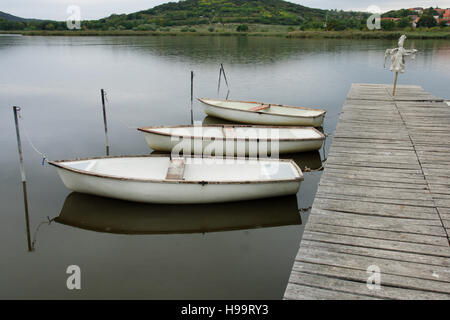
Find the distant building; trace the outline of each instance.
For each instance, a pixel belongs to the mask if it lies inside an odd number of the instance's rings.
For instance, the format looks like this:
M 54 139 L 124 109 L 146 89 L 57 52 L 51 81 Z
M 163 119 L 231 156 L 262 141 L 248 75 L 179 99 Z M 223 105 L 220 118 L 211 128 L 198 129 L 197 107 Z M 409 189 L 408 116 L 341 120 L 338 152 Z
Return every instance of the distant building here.
M 437 15 L 433 16 L 436 21 L 438 24 L 445 20 L 447 22 L 447 26 L 450 25 L 450 8 L 444 9 L 438 8 L 434 8 L 434 10 L 440 15 Z M 410 11 L 417 13 L 417 16 L 416 14 L 412 15 L 408 15 L 411 21 L 412 27 L 416 27 L 420 19 L 420 16 L 424 13 L 424 9 L 420 7 L 415 7 L 417 8 L 409 8 Z M 442 15 L 442 18 L 439 17 Z
M 380 19 L 385 21 L 388 20 L 396 22 L 397 21 L 401 19 L 399 18 L 385 17 L 384 17 Z
M 446 24 L 446 26 L 450 26 L 450 20 L 448 19 L 440 18 L 442 19 L 438 19 L 436 20 L 439 25 L 441 22 L 445 22 Z
M 446 9 L 444 13 L 442 18 L 440 18 L 436 19 L 437 23 L 439 24 L 444 21 L 445 21 L 447 26 L 450 26 L 450 9 Z
M 423 14 L 424 9 L 420 7 L 415 7 L 417 8 L 409 8 L 410 11 L 416 12 L 420 14 Z

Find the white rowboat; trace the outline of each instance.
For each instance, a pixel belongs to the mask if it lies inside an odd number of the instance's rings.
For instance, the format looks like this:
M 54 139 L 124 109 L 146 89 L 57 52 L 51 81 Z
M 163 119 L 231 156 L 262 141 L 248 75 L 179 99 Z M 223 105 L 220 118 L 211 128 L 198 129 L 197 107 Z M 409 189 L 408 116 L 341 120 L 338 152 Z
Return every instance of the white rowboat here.
M 157 203 L 209 203 L 247 200 L 288 195 L 297 193 L 303 178 L 302 172 L 292 160 L 254 159 L 230 158 L 225 159 L 215 158 L 192 158 L 188 157 L 171 159 L 168 155 L 152 155 L 148 156 L 127 156 L 73 160 L 49 161 L 50 164 L 56 166 L 59 175 L 66 187 L 74 191 L 130 201 Z
M 143 132 L 146 142 L 153 150 L 177 153 L 178 155 L 185 154 L 201 154 L 209 156 L 214 155 L 241 156 L 262 156 L 272 154 L 298 153 L 302 152 L 319 150 L 322 146 L 325 136 L 319 131 L 312 127 L 286 127 L 264 126 L 238 125 L 213 125 L 199 126 L 186 125 L 182 126 L 170 126 L 146 127 L 137 129 Z
M 257 102 L 242 101 L 220 100 L 201 98 L 199 100 L 203 105 L 205 113 L 211 116 L 237 122 L 243 123 L 267 125 L 296 125 L 317 127 L 321 126 L 326 112 L 325 110 L 300 107 L 288 106 L 277 104 L 272 104 Z

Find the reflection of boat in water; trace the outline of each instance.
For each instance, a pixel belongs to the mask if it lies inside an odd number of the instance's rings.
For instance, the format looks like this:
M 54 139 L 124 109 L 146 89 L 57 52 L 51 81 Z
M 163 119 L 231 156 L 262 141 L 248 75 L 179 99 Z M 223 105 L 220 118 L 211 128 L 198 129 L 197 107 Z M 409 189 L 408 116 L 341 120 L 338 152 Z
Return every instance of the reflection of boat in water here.
M 321 168 L 322 168 L 322 163 L 321 156 L 319 151 L 315 151 L 311 152 L 307 152 L 291 154 L 286 154 L 280 155 L 280 158 L 287 159 L 292 159 L 299 167 L 303 172 L 307 172 L 310 170 L 317 170 Z
M 202 124 L 205 125 L 210 125 L 227 124 L 234 124 L 237 122 L 229 121 L 224 119 L 218 118 L 211 116 L 207 116 L 203 119 Z
M 234 121 L 230 121 L 223 119 L 211 116 L 209 116 L 209 115 L 205 117 L 202 122 L 202 125 L 211 125 L 230 124 L 236 124 L 238 123 Z M 315 128 L 322 133 L 324 133 L 323 127 L 321 126 Z M 288 127 L 290 126 L 285 126 Z
M 56 222 L 74 227 L 101 232 L 124 234 L 169 234 L 200 233 L 282 226 L 289 225 L 298 225 L 302 223 L 298 209 L 297 199 L 295 195 L 282 197 L 258 200 L 213 204 L 177 205 L 152 204 L 136 203 L 106 198 L 73 192 L 66 199 L 59 216 L 54 219 Z

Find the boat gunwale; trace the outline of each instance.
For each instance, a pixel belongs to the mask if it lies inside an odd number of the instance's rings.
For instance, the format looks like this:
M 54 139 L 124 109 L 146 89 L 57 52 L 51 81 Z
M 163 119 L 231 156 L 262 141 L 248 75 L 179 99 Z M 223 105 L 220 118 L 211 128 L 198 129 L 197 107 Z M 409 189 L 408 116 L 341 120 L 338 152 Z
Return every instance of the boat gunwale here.
M 140 158 L 163 157 L 171 158 L 170 154 L 156 154 L 154 155 L 125 155 L 117 156 L 99 157 L 79 158 L 71 160 L 58 160 L 48 161 L 49 164 L 59 168 L 80 174 L 102 178 L 115 180 L 140 182 L 159 183 L 182 184 L 198 184 L 202 185 L 213 184 L 232 184 L 236 185 L 241 184 L 259 184 L 295 182 L 300 182 L 304 180 L 304 176 L 301 170 L 295 162 L 291 159 L 274 159 L 266 158 L 262 159 L 254 158 L 230 157 L 219 158 L 215 157 L 197 157 L 183 156 L 183 158 L 212 159 L 231 160 L 229 159 L 251 161 L 249 160 L 264 161 L 268 161 L 289 162 L 297 173 L 298 177 L 290 179 L 255 180 L 251 180 L 235 181 L 231 180 L 215 181 L 208 181 L 204 180 L 200 181 L 184 180 L 151 179 L 130 178 L 96 173 L 78 169 L 63 165 L 60 163 L 104 159 L 129 158 Z
M 230 137 L 210 137 L 196 136 L 192 135 L 190 136 L 175 134 L 160 132 L 153 129 L 166 128 L 185 128 L 196 127 L 193 125 L 181 125 L 159 126 L 152 126 L 137 128 L 137 130 L 147 133 L 151 133 L 159 135 L 175 137 L 186 139 L 219 140 L 247 141 L 273 141 L 288 142 L 295 141 L 293 142 L 304 141 L 313 141 L 318 140 L 323 141 L 327 138 L 325 135 L 314 127 L 308 126 L 284 126 L 246 125 L 224 124 L 213 124 L 209 125 L 203 125 L 200 127 L 231 128 L 250 128 L 283 129 L 311 129 L 320 135 L 320 137 L 314 138 L 283 138 L 279 139 L 263 138 L 254 138 L 250 137 L 246 138 Z
M 290 106 L 279 104 L 266 103 L 253 101 L 228 100 L 217 99 L 197 98 L 197 100 L 204 104 L 215 107 L 225 109 L 245 112 L 262 114 L 279 116 L 290 117 L 300 118 L 315 119 L 321 117 L 325 115 L 327 111 L 322 109 L 308 108 L 306 107 Z M 248 103 L 257 104 L 275 106 L 296 109 L 314 111 L 318 111 L 322 112 L 319 115 L 315 116 L 289 115 L 277 113 L 271 113 L 260 111 L 255 111 L 238 109 L 224 106 L 220 106 L 210 103 L 205 102 L 205 100 L 208 100 L 226 102 Z

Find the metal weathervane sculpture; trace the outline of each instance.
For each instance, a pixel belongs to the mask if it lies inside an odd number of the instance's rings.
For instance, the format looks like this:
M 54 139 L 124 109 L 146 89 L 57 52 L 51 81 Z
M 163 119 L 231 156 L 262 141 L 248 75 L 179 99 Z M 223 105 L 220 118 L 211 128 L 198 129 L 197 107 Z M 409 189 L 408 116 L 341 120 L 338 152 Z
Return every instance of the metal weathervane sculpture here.
M 386 67 L 386 63 L 387 57 L 390 57 L 390 71 L 395 72 L 395 77 L 393 90 L 393 94 L 395 97 L 396 85 L 397 85 L 398 73 L 405 73 L 405 56 L 412 55 L 413 60 L 417 51 L 416 49 L 404 49 L 404 42 L 406 38 L 406 35 L 402 35 L 398 42 L 398 48 L 387 49 L 385 53 L 384 63 L 384 67 Z

